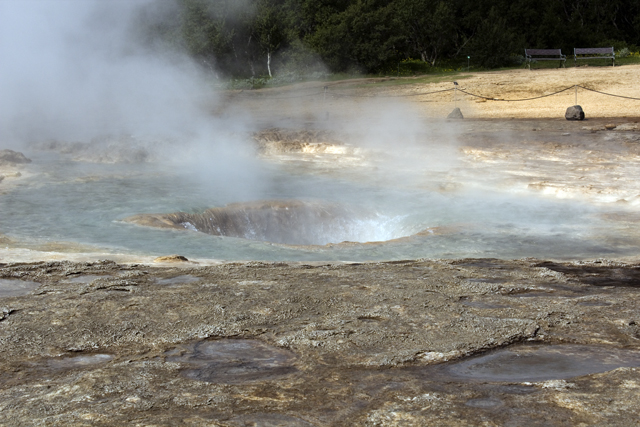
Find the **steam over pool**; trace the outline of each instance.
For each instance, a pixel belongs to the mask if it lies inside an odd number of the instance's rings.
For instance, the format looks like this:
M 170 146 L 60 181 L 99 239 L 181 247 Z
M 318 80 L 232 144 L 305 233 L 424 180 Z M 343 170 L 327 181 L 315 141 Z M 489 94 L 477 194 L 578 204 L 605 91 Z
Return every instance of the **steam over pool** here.
M 606 226 L 599 209 L 582 203 L 491 193 L 442 193 L 410 187 L 383 186 L 379 182 L 347 181 L 342 176 L 307 174 L 274 164 L 260 166 L 264 178 L 259 191 L 260 199 L 278 200 L 291 207 L 334 208 L 333 217 L 316 224 L 307 217 L 297 223 L 290 217 L 280 221 L 281 231 L 289 226 L 302 240 L 279 240 L 257 224 L 253 235 L 220 236 L 186 230 L 141 227 L 122 220 L 137 214 L 183 212 L 196 215 L 233 203 L 246 202 L 235 207 L 247 213 L 246 207 L 266 206 L 247 194 L 244 202 L 235 189 L 223 180 L 206 181 L 201 174 L 189 170 L 169 169 L 153 164 L 91 164 L 76 162 L 47 153 L 29 154 L 42 169 L 40 175 L 23 179 L 22 185 L 3 195 L 3 202 L 0 206 L 0 228 L 24 246 L 41 249 L 51 242 L 72 242 L 66 250 L 85 251 L 89 248 L 116 253 L 162 255 L 178 253 L 187 257 L 232 260 L 370 260 L 417 258 L 486 257 L 520 258 L 524 257 L 573 258 L 632 254 L 634 246 L 622 235 L 601 239 L 598 231 Z M 353 244 L 318 246 L 345 241 L 389 241 L 384 244 Z M 279 243 L 316 246 L 301 246 L 273 245 Z
M 635 254 L 637 239 L 627 221 L 606 221 L 607 214 L 620 212 L 619 206 L 607 210 L 585 202 L 544 199 L 541 192 L 561 196 L 587 190 L 612 201 L 637 202 L 636 176 L 635 137 L 621 134 L 614 155 L 599 157 L 613 141 L 592 132 L 579 136 L 575 127 L 558 141 L 559 123 L 527 124 L 528 133 L 497 122 L 482 124 L 484 136 L 478 136 L 478 124 L 426 122 L 424 112 L 411 103 L 392 98 L 351 99 L 344 97 L 301 98 L 296 85 L 280 89 L 292 96 L 269 96 L 279 90 L 232 92 L 211 89 L 213 76 L 181 53 L 152 44 L 137 32 L 141 13 L 156 4 L 147 2 L 60 1 L 54 2 L 0 2 L 0 53 L 2 58 L 0 120 L 0 147 L 24 151 L 33 161 L 27 171 L 36 175 L 22 178 L 11 188 L 0 186 L 0 241 L 18 248 L 156 255 L 179 254 L 187 257 L 232 260 L 371 260 L 431 257 L 516 257 L 576 258 Z M 289 145 L 287 133 L 274 132 L 253 146 L 246 134 L 269 127 L 308 129 L 317 126 L 323 131 Z M 179 211 L 169 228 L 142 227 L 124 220 L 139 214 L 155 214 L 160 223 Z M 269 200 L 267 209 L 248 208 Z M 260 156 L 274 156 L 271 163 L 262 162 Z M 514 135 L 518 135 L 516 147 L 508 147 Z M 330 140 L 331 131 L 345 140 Z
M 344 242 L 380 242 L 405 237 L 411 233 L 411 227 L 403 227 L 402 216 L 390 217 L 360 208 L 350 207 L 345 205 L 315 201 L 282 200 L 231 204 L 222 208 L 212 208 L 199 213 L 180 212 L 166 215 L 160 214 L 144 214 L 126 218 L 125 221 L 141 225 L 164 228 L 182 229 L 219 236 L 233 237 L 291 245 L 321 245 Z

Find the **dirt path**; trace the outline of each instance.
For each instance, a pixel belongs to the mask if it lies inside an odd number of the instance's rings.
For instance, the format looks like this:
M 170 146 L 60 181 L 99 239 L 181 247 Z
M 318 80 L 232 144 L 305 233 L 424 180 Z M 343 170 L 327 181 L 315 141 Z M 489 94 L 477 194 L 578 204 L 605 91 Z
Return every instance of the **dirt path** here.
M 460 81 L 461 88 L 473 93 L 492 98 L 505 99 L 519 99 L 536 97 L 549 94 L 576 85 L 603 92 L 630 97 L 640 98 L 640 64 L 620 67 L 583 67 L 559 69 L 528 70 L 524 69 L 473 74 L 471 78 Z M 560 94 L 534 100 L 517 102 L 489 101 L 461 94 L 461 107 L 468 117 L 485 118 L 552 118 L 563 117 L 566 108 L 575 104 L 575 91 L 571 89 Z M 582 105 L 587 117 L 637 117 L 640 113 L 640 100 L 632 100 L 604 95 L 578 88 L 577 97 L 578 105 Z M 435 103 L 440 108 L 447 108 L 443 105 L 451 101 L 441 96 Z M 420 101 L 429 103 L 426 97 Z
M 469 78 L 459 79 L 460 88 L 471 93 L 504 100 L 533 98 L 570 88 L 560 94 L 528 101 L 509 102 L 486 100 L 458 92 L 456 102 L 452 91 L 426 95 L 420 94 L 452 89 L 455 78 L 437 83 L 420 83 L 392 86 L 381 84 L 386 79 L 362 79 L 329 83 L 313 82 L 288 87 L 237 92 L 231 93 L 221 110 L 238 112 L 236 108 L 254 115 L 260 121 L 315 121 L 327 118 L 348 117 L 357 110 L 375 105 L 378 109 L 392 109 L 396 103 L 406 100 L 417 106 L 421 115 L 431 118 L 444 118 L 458 104 L 466 118 L 489 119 L 529 118 L 563 118 L 567 108 L 575 104 L 576 92 L 570 87 L 577 85 L 603 92 L 640 99 L 640 64 L 615 67 L 585 67 L 535 70 L 521 69 L 491 72 L 471 73 Z M 578 88 L 577 101 L 583 108 L 587 118 L 625 117 L 634 118 L 640 116 L 640 101 L 604 95 Z

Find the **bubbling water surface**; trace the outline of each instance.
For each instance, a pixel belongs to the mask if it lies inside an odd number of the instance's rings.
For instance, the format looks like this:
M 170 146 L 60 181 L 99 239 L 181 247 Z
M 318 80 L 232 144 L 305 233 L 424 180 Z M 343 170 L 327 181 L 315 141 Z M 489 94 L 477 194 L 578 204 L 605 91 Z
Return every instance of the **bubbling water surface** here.
M 54 241 L 64 241 L 113 253 L 156 255 L 178 253 L 187 257 L 230 260 L 350 260 L 354 261 L 417 258 L 495 257 L 500 258 L 538 257 L 564 259 L 605 256 L 622 256 L 634 253 L 636 242 L 622 233 L 616 236 L 603 219 L 603 209 L 575 201 L 557 201 L 531 196 L 508 195 L 497 193 L 444 193 L 407 186 L 387 186 L 360 180 L 346 180 L 343 175 L 294 173 L 278 165 L 262 165 L 264 179 L 258 194 L 238 194 L 231 182 L 203 180 L 202 174 L 150 164 L 90 164 L 70 161 L 52 154 L 29 154 L 42 172 L 4 195 L 0 210 L 0 230 L 21 243 L 37 249 L 39 245 Z M 159 229 L 131 224 L 122 220 L 135 214 L 183 212 L 200 215 L 210 208 L 220 208 L 232 203 L 255 203 L 259 200 L 277 200 L 357 207 L 348 213 L 324 224 L 282 222 L 283 226 L 302 227 L 303 234 L 313 239 L 289 242 L 266 237 L 263 230 L 256 230 L 257 237 L 214 235 L 186 230 Z M 346 240 L 359 243 L 336 245 Z M 384 244 L 368 244 L 373 241 L 388 241 Z

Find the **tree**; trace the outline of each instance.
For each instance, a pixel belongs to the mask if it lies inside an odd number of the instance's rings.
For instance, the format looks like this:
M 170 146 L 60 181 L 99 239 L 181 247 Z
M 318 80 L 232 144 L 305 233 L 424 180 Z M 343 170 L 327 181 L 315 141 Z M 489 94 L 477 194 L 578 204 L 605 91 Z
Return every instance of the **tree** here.
M 512 29 L 508 27 L 506 18 L 501 16 L 496 8 L 492 7 L 489 12 L 488 16 L 479 25 L 475 36 L 470 45 L 470 50 L 481 65 L 488 68 L 493 68 L 508 65 L 510 61 L 510 56 L 517 52 L 521 51 L 523 47 L 523 42 L 522 37 L 516 34 Z
M 606 46 L 637 48 L 640 43 L 640 2 L 636 0 L 172 0 L 158 0 L 147 3 L 139 26 L 147 28 L 138 34 L 148 45 L 184 49 L 201 64 L 209 69 L 238 77 L 267 73 L 272 76 L 275 69 L 290 66 L 309 69 L 319 55 L 333 72 L 355 70 L 373 73 L 386 69 L 401 58 L 418 58 L 432 65 L 444 58 L 454 58 L 462 52 L 473 55 L 474 61 L 488 68 L 508 65 L 513 54 L 521 54 L 524 47 L 547 48 L 562 48 L 567 54 L 573 47 Z
M 262 51 L 267 57 L 267 68 L 269 77 L 272 77 L 271 64 L 272 56 L 281 46 L 287 42 L 287 29 L 284 20 L 284 15 L 281 4 L 278 4 L 277 0 L 260 0 L 257 7 L 256 16 L 253 22 L 253 32 L 260 46 Z
M 454 9 L 450 1 L 430 2 L 418 0 L 396 0 L 394 3 L 396 8 L 399 22 L 405 29 L 405 34 L 410 50 L 410 56 L 417 54 L 423 62 L 428 62 L 432 65 L 448 51 L 450 52 L 455 45 L 458 35 Z
M 232 51 L 232 41 L 234 30 L 226 25 L 225 2 L 218 2 L 210 0 L 181 0 L 182 9 L 180 14 L 181 20 L 182 39 L 188 52 L 213 72 L 216 58 L 222 58 Z
M 381 68 L 391 61 L 395 61 L 397 48 L 403 39 L 401 30 L 397 22 L 393 3 L 379 0 L 358 0 L 353 2 L 343 11 L 330 15 L 328 20 L 320 24 L 312 36 L 307 39 L 312 47 L 316 50 L 334 71 L 346 71 L 356 68 L 366 72 L 373 72 Z

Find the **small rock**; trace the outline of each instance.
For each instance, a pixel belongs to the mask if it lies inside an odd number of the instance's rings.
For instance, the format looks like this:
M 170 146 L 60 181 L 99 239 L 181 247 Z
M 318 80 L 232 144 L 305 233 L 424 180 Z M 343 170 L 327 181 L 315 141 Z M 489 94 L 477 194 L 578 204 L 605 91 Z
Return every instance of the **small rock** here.
M 3 149 L 5 150 L 0 150 L 0 164 L 18 164 L 31 163 L 31 160 L 26 157 L 22 153 L 7 149 Z
M 537 385 L 543 388 L 550 389 L 560 390 L 564 390 L 568 389 L 575 388 L 575 384 L 571 383 L 566 382 L 568 381 L 562 380 L 549 380 L 543 382 L 535 383 L 535 385 Z
M 585 116 L 584 112 L 581 106 L 577 105 L 573 105 L 575 106 L 570 107 L 566 110 L 565 117 L 568 120 L 584 120 Z
M 624 123 L 626 124 L 622 124 L 616 127 L 615 130 L 620 131 L 631 131 L 638 130 L 639 128 L 638 124 L 632 123 Z
M 616 128 L 617 126 L 614 124 L 607 124 L 604 126 L 606 130 L 612 130 Z
M 185 257 L 180 255 L 170 255 L 168 256 L 164 256 L 158 257 L 154 259 L 154 262 L 186 262 L 190 261 Z
M 460 108 L 456 107 L 447 117 L 447 119 L 464 119 L 464 117 L 462 113 L 461 112 Z
M 13 309 L 3 308 L 1 309 L 0 310 L 0 321 L 4 320 L 5 319 L 11 314 L 15 311 Z

